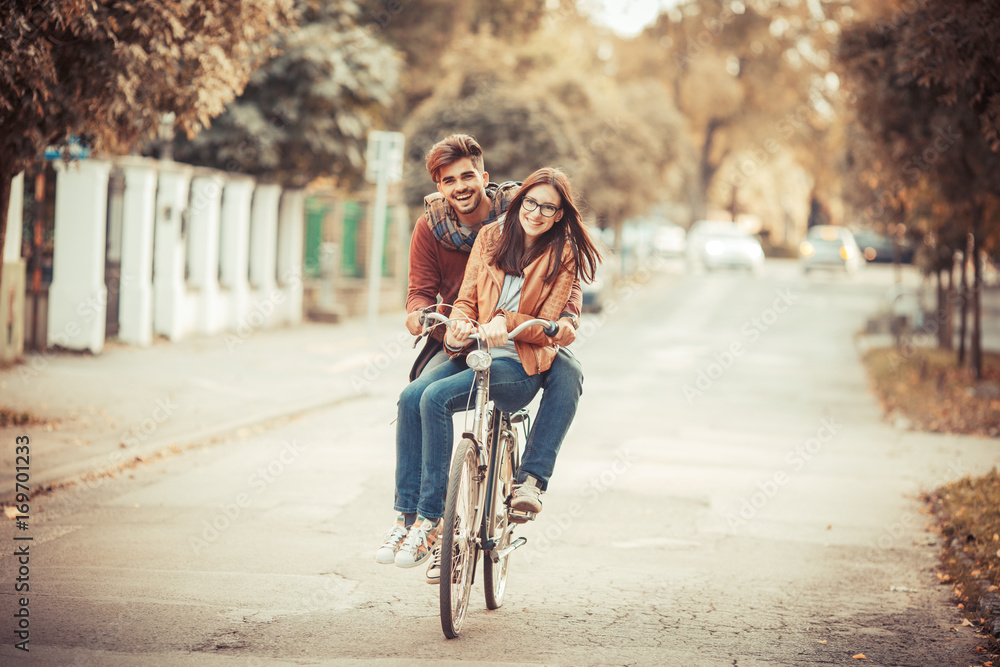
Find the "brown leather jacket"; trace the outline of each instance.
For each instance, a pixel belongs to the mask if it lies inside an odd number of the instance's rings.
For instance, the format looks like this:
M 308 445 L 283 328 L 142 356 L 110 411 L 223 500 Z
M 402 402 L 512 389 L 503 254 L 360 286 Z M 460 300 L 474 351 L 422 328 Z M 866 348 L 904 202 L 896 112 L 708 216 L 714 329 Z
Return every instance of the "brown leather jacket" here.
M 461 289 L 450 318 L 463 315 L 485 324 L 495 316 L 505 274 L 489 262 L 500 239 L 501 227 L 498 223 L 483 228 L 478 235 L 470 255 Z M 539 318 L 556 321 L 565 310 L 576 276 L 576 268 L 571 249 L 567 246 L 563 250 L 561 267 L 555 279 L 548 284 L 544 280 L 548 266 L 548 255 L 542 255 L 525 268 L 518 312 L 502 311 L 506 319 L 508 332 L 528 319 Z M 532 327 L 517 336 L 515 347 L 526 373 L 530 376 L 548 370 L 557 352 L 557 345 L 537 327 Z

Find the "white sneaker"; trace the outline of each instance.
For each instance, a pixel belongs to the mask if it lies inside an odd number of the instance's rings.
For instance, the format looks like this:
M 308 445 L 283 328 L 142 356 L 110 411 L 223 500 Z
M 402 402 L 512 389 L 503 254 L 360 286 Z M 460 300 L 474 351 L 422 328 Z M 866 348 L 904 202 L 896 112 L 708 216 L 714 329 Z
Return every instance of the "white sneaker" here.
M 418 516 L 395 556 L 394 562 L 398 567 L 409 568 L 417 566 L 427 561 L 438 538 L 437 531 L 437 522 Z
M 542 504 L 540 500 L 540 496 L 542 492 L 540 482 L 535 478 L 529 475 L 525 479 L 524 483 L 514 485 L 511 502 L 510 505 L 512 509 L 524 512 L 539 513 L 542 509 Z
M 439 541 L 434 547 L 432 551 L 431 561 L 427 570 L 425 579 L 428 584 L 439 584 L 441 575 L 441 544 Z
M 396 555 L 407 535 L 407 532 L 404 525 L 404 519 L 401 515 L 396 523 L 386 535 L 384 542 L 381 547 L 377 550 L 375 557 L 376 562 L 383 564 L 389 564 L 393 563 Z

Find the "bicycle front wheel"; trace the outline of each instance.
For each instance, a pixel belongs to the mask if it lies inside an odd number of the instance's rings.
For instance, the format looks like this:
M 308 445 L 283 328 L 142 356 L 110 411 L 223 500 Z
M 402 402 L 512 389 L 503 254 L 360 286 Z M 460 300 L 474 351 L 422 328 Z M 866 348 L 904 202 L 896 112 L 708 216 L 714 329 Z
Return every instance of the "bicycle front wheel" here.
M 490 471 L 496 471 L 491 478 L 487 489 L 486 512 L 483 520 L 484 542 L 493 542 L 495 551 L 499 552 L 509 546 L 513 527 L 509 522 L 506 502 L 512 492 L 514 478 L 516 443 L 514 432 L 510 430 L 495 429 L 493 433 L 493 442 Z M 487 555 L 484 559 L 483 571 L 486 602 L 488 609 L 495 610 L 502 605 L 509 566 L 510 554 L 495 562 Z
M 451 472 L 444 516 L 442 520 L 442 539 L 440 589 L 440 613 L 443 632 L 448 639 L 457 637 L 467 612 L 476 562 L 477 536 L 478 529 L 477 510 L 480 480 L 477 451 L 473 442 L 467 439 L 461 441 L 455 455 Z

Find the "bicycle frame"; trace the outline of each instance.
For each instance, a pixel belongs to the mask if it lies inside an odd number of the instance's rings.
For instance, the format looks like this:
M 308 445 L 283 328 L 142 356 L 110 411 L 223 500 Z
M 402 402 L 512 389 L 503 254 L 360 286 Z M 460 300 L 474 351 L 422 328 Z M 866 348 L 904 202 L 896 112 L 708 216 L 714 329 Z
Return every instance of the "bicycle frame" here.
M 440 594 L 440 611 L 444 634 L 449 638 L 457 637 L 467 610 L 469 597 L 481 551 L 489 558 L 484 561 L 487 607 L 495 609 L 501 606 L 509 562 L 504 559 L 513 551 L 528 542 L 524 535 L 511 542 L 513 526 L 510 520 L 509 494 L 519 455 L 511 414 L 489 406 L 489 375 L 492 359 L 488 351 L 477 347 L 466 356 L 467 365 L 474 371 L 475 402 L 471 428 L 465 430 L 454 454 L 443 524 Z M 559 328 L 554 322 L 536 319 L 524 323 L 510 332 L 511 339 L 529 326 L 542 325 L 550 336 Z M 435 312 L 425 314 L 426 318 L 447 324 L 450 320 Z M 526 415 L 517 420 L 523 422 Z

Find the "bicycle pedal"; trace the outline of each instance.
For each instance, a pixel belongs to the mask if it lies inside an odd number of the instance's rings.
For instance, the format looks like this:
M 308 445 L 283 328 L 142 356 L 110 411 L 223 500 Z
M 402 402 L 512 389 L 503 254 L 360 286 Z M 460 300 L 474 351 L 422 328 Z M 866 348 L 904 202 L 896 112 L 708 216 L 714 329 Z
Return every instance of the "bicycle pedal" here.
M 509 518 L 512 523 L 522 524 L 534 520 L 536 516 L 535 512 L 511 508 L 509 511 Z

